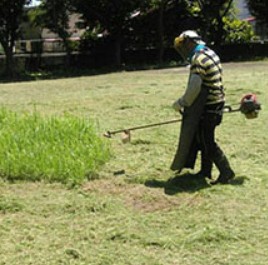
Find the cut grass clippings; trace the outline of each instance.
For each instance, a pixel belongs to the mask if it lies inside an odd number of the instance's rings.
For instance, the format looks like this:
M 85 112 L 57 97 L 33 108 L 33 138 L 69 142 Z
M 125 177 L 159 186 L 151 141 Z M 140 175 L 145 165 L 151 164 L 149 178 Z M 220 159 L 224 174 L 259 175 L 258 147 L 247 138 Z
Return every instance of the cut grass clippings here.
M 98 178 L 90 181 L 86 181 L 74 188 L 60 182 L 36 181 L 6 181 L 0 176 L 0 265 L 68 265 L 264 265 L 268 265 L 268 206 L 268 187 L 267 148 L 268 144 L 267 77 L 268 61 L 229 63 L 223 64 L 227 104 L 236 108 L 242 96 L 248 93 L 255 93 L 262 106 L 258 119 L 247 120 L 241 113 L 224 113 L 223 123 L 216 131 L 216 139 L 227 156 L 236 174 L 235 179 L 228 185 L 209 185 L 210 179 L 197 179 L 194 173 L 200 169 L 200 156 L 194 170 L 186 170 L 178 175 L 170 171 L 169 167 L 177 148 L 180 123 L 131 132 L 131 141 L 124 145 L 120 140 L 120 135 L 115 135 L 110 139 L 102 139 L 108 142 L 113 153 L 113 157 L 97 170 Z M 0 84 L 0 105 L 13 112 L 1 115 L 7 120 L 0 122 L 0 136 L 11 134 L 8 141 L 14 141 L 15 129 L 21 138 L 18 124 L 10 126 L 15 120 L 6 116 L 17 114 L 17 120 L 28 115 L 33 118 L 35 114 L 19 114 L 35 111 L 43 117 L 52 117 L 47 119 L 40 118 L 55 134 L 65 129 L 64 134 L 71 134 L 68 123 L 70 114 L 75 117 L 90 117 L 90 120 L 98 121 L 98 131 L 115 130 L 180 118 L 179 114 L 175 113 L 171 105 L 184 91 L 188 80 L 189 68 L 179 67 L 170 69 L 125 72 L 30 82 L 21 82 Z M 9 144 L 5 140 L 0 142 L 0 153 L 9 148 Z M 56 119 L 65 128 L 50 127 L 49 123 Z M 80 147 L 73 143 L 78 149 L 88 151 L 86 140 L 80 140 L 85 146 Z M 0 155 L 0 169 L 2 174 L 5 156 Z M 219 171 L 214 166 L 212 174 L 214 179 L 218 177 Z M 77 141 L 80 130 L 77 130 L 70 139 Z M 42 146 L 44 152 L 55 155 Z M 61 144 L 68 140 L 61 136 Z M 28 129 L 34 125 L 23 124 Z M 47 136 L 51 133 L 47 130 L 43 134 Z M 85 122 L 86 127 L 93 123 Z M 26 159 L 18 163 L 25 164 Z M 33 133 L 29 137 L 36 137 Z
M 43 117 L 36 112 L 32 114 L 26 112 L 22 114 L 10 111 L 6 109 L 0 109 L 0 173 L 1 177 L 10 180 L 33 180 L 31 181 L 43 180 L 51 182 L 54 181 L 76 184 L 80 183 L 86 179 L 91 179 L 96 177 L 96 173 L 98 168 L 109 159 L 109 147 L 97 136 L 95 127 L 91 121 L 69 115 L 65 115 L 60 117 L 53 116 L 49 117 Z

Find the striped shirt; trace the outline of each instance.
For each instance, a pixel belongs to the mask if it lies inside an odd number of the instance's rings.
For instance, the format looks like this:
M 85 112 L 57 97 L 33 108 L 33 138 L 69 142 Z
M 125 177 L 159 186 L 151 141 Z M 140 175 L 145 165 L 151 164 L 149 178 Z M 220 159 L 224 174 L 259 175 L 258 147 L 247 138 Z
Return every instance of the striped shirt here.
M 222 67 L 218 55 L 212 50 L 206 47 L 205 48 L 195 53 L 191 59 L 191 63 L 190 74 L 197 74 L 201 77 L 202 81 L 202 88 L 208 89 L 208 95 L 206 105 L 214 104 L 217 103 L 224 102 L 224 94 L 222 80 Z

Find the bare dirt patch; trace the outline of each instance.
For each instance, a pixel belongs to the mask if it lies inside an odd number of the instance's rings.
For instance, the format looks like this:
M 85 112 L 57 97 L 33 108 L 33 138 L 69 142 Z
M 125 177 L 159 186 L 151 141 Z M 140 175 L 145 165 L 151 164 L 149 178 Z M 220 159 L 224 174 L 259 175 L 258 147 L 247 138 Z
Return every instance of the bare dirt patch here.
M 193 205 L 197 204 L 201 200 L 200 196 L 185 194 L 183 198 L 175 196 L 169 196 L 164 193 L 163 189 L 149 188 L 141 184 L 130 184 L 125 182 L 121 180 L 114 181 L 108 180 L 93 180 L 95 181 L 88 182 L 83 188 L 84 191 L 89 192 L 95 192 L 101 194 L 116 196 L 120 197 L 124 202 L 125 205 L 134 209 L 135 210 L 147 213 L 159 211 L 168 211 L 181 206 Z

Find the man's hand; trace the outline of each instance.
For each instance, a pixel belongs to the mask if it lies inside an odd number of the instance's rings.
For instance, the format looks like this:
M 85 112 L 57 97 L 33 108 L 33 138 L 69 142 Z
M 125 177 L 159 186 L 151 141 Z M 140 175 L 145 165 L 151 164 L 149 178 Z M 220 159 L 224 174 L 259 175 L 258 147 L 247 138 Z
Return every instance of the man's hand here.
M 176 100 L 172 105 L 173 109 L 178 112 L 182 112 L 183 110 L 183 106 L 181 106 L 180 101 L 181 100 Z

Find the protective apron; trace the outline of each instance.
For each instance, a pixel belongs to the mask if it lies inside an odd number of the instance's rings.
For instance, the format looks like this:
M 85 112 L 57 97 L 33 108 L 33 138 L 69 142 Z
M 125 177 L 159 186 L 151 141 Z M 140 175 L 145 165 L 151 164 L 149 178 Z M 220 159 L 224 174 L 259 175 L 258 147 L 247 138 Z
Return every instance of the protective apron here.
M 176 153 L 170 168 L 172 170 L 180 172 L 184 168 L 194 168 L 196 158 L 198 150 L 198 145 L 195 139 L 196 133 L 198 129 L 199 122 L 203 113 L 207 97 L 208 91 L 206 87 L 202 87 L 200 93 L 194 101 L 191 106 L 184 109 L 180 132 L 179 141 Z

